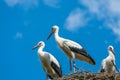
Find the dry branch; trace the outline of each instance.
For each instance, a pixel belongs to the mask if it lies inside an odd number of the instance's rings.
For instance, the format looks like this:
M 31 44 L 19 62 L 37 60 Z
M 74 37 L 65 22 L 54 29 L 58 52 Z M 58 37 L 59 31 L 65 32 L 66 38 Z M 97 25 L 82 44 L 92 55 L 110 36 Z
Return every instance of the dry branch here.
M 118 73 L 113 73 L 109 74 L 105 73 L 92 73 L 81 69 L 76 72 L 72 74 L 69 74 L 65 75 L 61 78 L 55 79 L 53 80 L 120 80 L 120 72 Z

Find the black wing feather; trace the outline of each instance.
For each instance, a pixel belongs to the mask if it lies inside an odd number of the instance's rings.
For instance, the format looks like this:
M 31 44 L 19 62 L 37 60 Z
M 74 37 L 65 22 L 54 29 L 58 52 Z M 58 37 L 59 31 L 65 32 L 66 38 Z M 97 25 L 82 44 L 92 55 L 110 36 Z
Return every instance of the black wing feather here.
M 44 67 L 43 68 L 43 69 L 46 73 L 49 78 L 52 79 L 53 79 L 52 76 L 49 75 L 46 71 Z
M 100 72 L 105 72 L 105 69 L 101 69 Z
M 91 59 L 93 63 L 94 65 L 95 63 L 95 62 L 92 58 L 83 48 L 81 49 L 74 47 L 69 46 L 70 50 L 76 53 L 78 53 L 82 55 Z
M 47 76 L 51 79 L 54 79 L 49 75 Z
M 61 68 L 57 66 L 54 62 L 51 62 L 51 65 L 52 67 L 59 76 L 60 77 L 62 77 L 62 72 Z

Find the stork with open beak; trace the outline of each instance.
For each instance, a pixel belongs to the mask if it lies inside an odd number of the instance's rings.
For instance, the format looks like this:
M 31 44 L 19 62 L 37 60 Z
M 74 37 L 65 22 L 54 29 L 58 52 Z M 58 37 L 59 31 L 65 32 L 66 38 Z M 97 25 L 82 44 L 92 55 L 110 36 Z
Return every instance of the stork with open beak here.
M 100 72 L 112 73 L 116 70 L 115 69 L 119 72 L 118 68 L 116 67 L 115 60 L 115 54 L 113 46 L 109 45 L 111 46 L 108 46 L 108 52 L 109 54 L 107 58 L 106 56 L 105 60 L 104 58 L 101 65 L 101 69 Z
M 45 48 L 45 43 L 42 41 L 40 41 L 35 47 L 34 46 L 32 50 L 36 49 L 34 48 L 40 48 L 38 50 L 38 54 L 42 64 L 42 66 L 46 73 L 46 80 L 48 80 L 48 76 L 50 79 L 59 78 L 57 77 L 62 77 L 62 72 L 61 67 L 59 63 L 55 57 L 49 53 L 44 51 L 43 50 L 44 46 Z
M 54 36 L 56 41 L 58 45 L 67 56 L 68 56 L 70 65 L 70 71 L 72 71 L 72 60 L 73 62 L 74 70 L 76 70 L 76 66 L 75 59 L 78 59 L 89 63 L 93 65 L 95 65 L 95 61 L 93 59 L 85 50 L 81 45 L 75 42 L 68 39 L 65 39 L 61 37 L 58 35 L 59 29 L 60 28 L 56 25 L 52 27 L 52 30 L 47 39 L 48 40 L 54 32 Z

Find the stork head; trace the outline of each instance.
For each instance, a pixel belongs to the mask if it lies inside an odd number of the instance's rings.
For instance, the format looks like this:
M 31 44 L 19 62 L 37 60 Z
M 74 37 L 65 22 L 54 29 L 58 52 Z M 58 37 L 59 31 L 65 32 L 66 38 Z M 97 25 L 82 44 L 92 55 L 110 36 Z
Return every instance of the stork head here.
M 44 47 L 45 45 L 46 44 L 42 41 L 39 41 L 41 42 L 37 42 L 39 43 L 31 49 L 33 50 L 40 47 Z
M 108 51 L 112 52 L 115 56 L 113 45 L 112 47 L 111 45 L 109 46 L 108 47 Z
M 47 40 L 51 37 L 53 33 L 57 33 L 55 32 L 59 30 L 59 27 L 56 25 L 55 24 L 52 28 L 52 29 L 47 39 Z

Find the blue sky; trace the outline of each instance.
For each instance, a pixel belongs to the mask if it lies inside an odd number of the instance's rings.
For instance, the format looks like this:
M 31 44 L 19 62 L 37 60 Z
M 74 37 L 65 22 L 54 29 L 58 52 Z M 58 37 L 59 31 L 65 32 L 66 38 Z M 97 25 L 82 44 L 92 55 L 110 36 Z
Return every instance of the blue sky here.
M 33 46 L 37 44 L 41 40 L 45 42 L 46 46 L 44 50 L 49 52 L 53 54 L 58 60 L 62 67 L 63 74 L 68 74 L 69 70 L 69 65 L 67 56 L 62 52 L 56 44 L 53 35 L 49 41 L 46 40 L 48 35 L 51 30 L 52 25 L 57 25 L 61 28 L 60 29 L 59 35 L 65 38 L 67 38 L 75 41 L 81 44 L 86 50 L 96 61 L 96 65 L 94 66 L 91 65 L 84 62 L 80 61 L 77 60 L 77 66 L 89 71 L 94 72 L 98 72 L 100 68 L 100 66 L 102 59 L 106 57 L 108 55 L 107 48 L 109 45 L 113 45 L 115 50 L 116 58 L 116 63 L 119 69 L 120 69 L 120 18 L 120 8 L 119 10 L 120 4 L 119 6 L 120 2 L 119 0 L 98 0 L 63 0 L 9 0 L 0 0 L 0 36 L 2 37 L 0 42 L 1 46 L 0 53 L 1 58 L 0 59 L 0 76 L 1 74 L 0 80 L 45 80 L 45 74 L 41 66 L 38 55 L 37 54 L 37 49 L 33 51 L 31 50 Z

